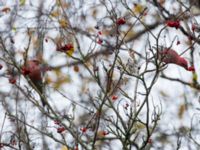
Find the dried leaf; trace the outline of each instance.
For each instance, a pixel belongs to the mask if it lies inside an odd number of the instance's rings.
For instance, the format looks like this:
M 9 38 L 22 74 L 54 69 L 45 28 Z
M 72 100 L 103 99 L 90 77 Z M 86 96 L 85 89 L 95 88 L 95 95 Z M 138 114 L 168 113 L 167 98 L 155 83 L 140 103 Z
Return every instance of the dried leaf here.
M 64 76 L 58 76 L 56 81 L 53 85 L 53 86 L 55 89 L 59 89 L 62 85 L 66 83 L 70 83 L 71 81 L 71 80 L 70 76 L 64 75 L 66 76 L 62 75 Z
M 145 8 L 143 5 L 139 4 L 135 4 L 133 10 L 136 14 L 139 14 L 143 12 Z
M 144 129 L 146 126 L 143 124 L 139 122 L 137 122 L 135 126 L 137 129 Z
M 45 81 L 46 84 L 49 84 L 53 82 L 52 78 L 50 76 L 46 76 Z
M 93 9 L 92 11 L 92 15 L 95 19 L 97 16 L 98 10 L 97 9 Z
M 183 118 L 183 115 L 186 109 L 185 106 L 185 104 L 181 104 L 179 108 L 178 115 L 178 116 L 180 119 Z
M 1 11 L 7 13 L 11 11 L 12 10 L 8 7 L 3 8 Z
M 62 3 L 62 7 L 65 8 L 65 9 L 70 7 L 72 5 L 70 3 L 63 1 Z
M 16 32 L 17 28 L 16 30 L 16 27 L 13 27 L 12 30 L 14 32 Z
M 77 65 L 75 65 L 74 68 L 73 68 L 75 72 L 79 72 L 79 66 Z
M 198 77 L 197 73 L 193 73 L 193 77 L 191 78 L 193 78 L 193 82 L 195 82 L 196 83 L 198 79 Z
M 160 0 L 157 2 L 161 4 L 159 5 L 163 5 L 165 2 L 165 0 Z
M 72 57 L 72 56 L 74 52 L 74 47 L 72 47 L 68 50 L 67 50 L 66 54 L 70 57 Z
M 40 42 L 38 38 L 37 37 L 33 37 L 32 40 L 32 42 L 34 49 L 38 49 L 40 44 Z
M 61 73 L 61 69 L 54 69 L 54 71 L 56 75 L 56 76 L 60 76 L 62 72 Z
M 56 11 L 54 11 L 50 14 L 51 16 L 56 18 L 57 17 L 61 14 L 60 13 L 57 9 Z
M 161 90 L 160 93 L 161 96 L 165 97 L 169 97 L 169 96 L 165 91 Z
M 69 150 L 66 146 L 62 146 L 61 149 L 62 150 Z
M 139 122 L 137 122 L 132 126 L 131 131 L 132 132 L 140 131 L 146 128 L 147 127 L 143 124 Z
M 125 32 L 124 35 L 126 35 L 125 39 L 128 40 L 134 37 L 136 33 L 134 32 L 136 31 L 132 30 L 128 32 L 129 33 Z
M 66 28 L 68 25 L 68 23 L 66 19 L 63 19 L 59 20 L 59 23 L 62 28 Z
M 129 49 L 128 53 L 129 51 L 129 55 L 134 61 L 135 57 L 135 51 L 131 49 Z
M 20 0 L 20 6 L 26 5 L 25 4 L 26 0 Z

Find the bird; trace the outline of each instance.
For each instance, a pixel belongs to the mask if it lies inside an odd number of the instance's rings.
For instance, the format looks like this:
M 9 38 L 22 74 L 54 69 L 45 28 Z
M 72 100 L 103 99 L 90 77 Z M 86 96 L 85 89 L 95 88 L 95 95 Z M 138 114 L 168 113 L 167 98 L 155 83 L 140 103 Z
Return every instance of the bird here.
M 166 64 L 175 64 L 184 68 L 187 70 L 188 70 L 188 64 L 187 60 L 179 55 L 175 50 L 168 48 L 163 48 L 163 46 L 161 50 L 160 48 L 158 49 L 159 55 L 159 59 Z
M 35 59 L 31 59 L 31 60 L 26 61 L 25 65 L 23 66 L 22 73 L 27 76 L 28 76 L 34 86 L 35 89 L 38 93 L 39 91 L 40 97 L 41 95 L 41 100 L 43 107 L 46 105 L 46 102 L 43 96 L 44 96 L 44 90 L 42 77 L 46 69 L 43 67 L 42 66 L 39 60 Z

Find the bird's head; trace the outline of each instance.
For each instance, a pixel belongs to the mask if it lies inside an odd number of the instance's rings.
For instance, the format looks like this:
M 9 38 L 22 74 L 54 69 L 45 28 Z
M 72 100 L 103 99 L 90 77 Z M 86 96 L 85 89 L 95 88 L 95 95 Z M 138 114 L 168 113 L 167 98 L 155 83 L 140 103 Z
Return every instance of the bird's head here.
M 185 58 L 180 57 L 178 62 L 178 66 L 179 65 L 186 69 L 187 71 L 188 69 L 188 63 Z
M 32 59 L 31 61 L 30 59 L 28 63 L 32 63 L 36 65 L 39 65 L 40 63 L 40 61 L 36 59 Z

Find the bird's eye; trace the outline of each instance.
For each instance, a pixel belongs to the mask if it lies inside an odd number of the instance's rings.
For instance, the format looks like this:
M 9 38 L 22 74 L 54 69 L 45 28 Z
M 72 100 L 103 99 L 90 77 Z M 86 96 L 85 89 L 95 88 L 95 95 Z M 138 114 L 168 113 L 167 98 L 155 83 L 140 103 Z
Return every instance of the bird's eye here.
M 41 63 L 37 60 L 33 60 L 34 63 L 38 64 Z
M 183 65 L 186 69 L 188 67 L 187 64 L 183 63 L 182 62 L 182 67 Z

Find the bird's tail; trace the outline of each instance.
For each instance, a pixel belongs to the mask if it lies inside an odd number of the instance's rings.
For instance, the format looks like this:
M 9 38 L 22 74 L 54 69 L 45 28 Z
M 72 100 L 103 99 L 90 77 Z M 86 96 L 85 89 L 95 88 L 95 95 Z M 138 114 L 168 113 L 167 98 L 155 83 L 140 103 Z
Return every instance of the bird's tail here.
M 41 101 L 44 108 L 46 104 L 46 103 L 45 99 L 41 96 Z
M 35 86 L 36 89 L 37 87 L 36 91 L 37 90 L 38 93 L 39 91 L 41 101 L 43 106 L 44 108 L 47 103 L 44 95 L 45 95 L 44 92 L 45 94 L 44 90 L 45 92 L 42 82 L 34 82 Z

